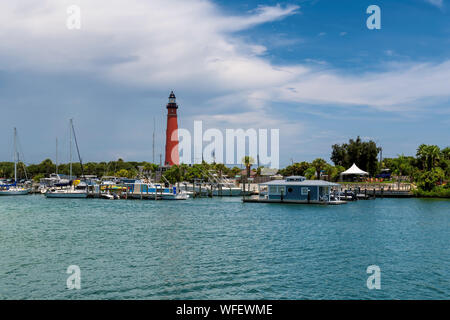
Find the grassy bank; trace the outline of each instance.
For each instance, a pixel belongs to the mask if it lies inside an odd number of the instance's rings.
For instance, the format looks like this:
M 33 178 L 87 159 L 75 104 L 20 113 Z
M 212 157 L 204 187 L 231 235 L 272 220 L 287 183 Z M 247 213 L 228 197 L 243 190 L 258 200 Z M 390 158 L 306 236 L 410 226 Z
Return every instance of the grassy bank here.
M 414 190 L 413 189 L 413 194 L 418 197 L 429 198 L 450 198 L 450 188 L 448 187 L 435 187 L 432 191 L 428 191 L 418 188 Z

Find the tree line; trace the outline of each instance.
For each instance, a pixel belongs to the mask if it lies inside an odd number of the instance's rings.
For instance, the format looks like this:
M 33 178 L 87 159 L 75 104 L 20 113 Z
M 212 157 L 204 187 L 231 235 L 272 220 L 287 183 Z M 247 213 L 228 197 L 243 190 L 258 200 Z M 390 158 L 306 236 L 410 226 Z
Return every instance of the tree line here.
M 346 143 L 332 145 L 330 159 L 332 164 L 321 158 L 318 158 L 311 162 L 304 161 L 293 163 L 277 172 L 283 176 L 298 175 L 304 176 L 308 179 L 326 179 L 330 181 L 338 181 L 341 173 L 347 169 L 354 163 L 361 169 L 368 172 L 373 178 L 383 169 L 390 169 L 393 175 L 406 177 L 418 186 L 418 190 L 424 194 L 432 192 L 446 192 L 450 175 L 450 147 L 441 149 L 435 145 L 427 145 L 423 144 L 418 147 L 415 156 L 409 156 L 399 155 L 394 158 L 386 158 L 379 162 L 379 155 L 381 148 L 373 141 L 363 141 L 359 136 L 355 139 L 351 139 Z M 125 161 L 121 158 L 116 161 L 104 162 L 89 162 L 83 165 L 83 171 L 85 175 L 106 176 L 114 176 L 132 178 L 142 175 L 149 177 L 156 173 L 159 169 L 159 165 L 148 162 Z M 209 164 L 204 162 L 200 164 L 188 165 L 183 164 L 173 166 L 164 172 L 164 176 L 169 182 L 192 181 L 206 178 L 209 172 L 221 176 L 227 176 L 233 178 L 241 174 L 242 170 L 236 166 L 232 168 L 220 163 Z M 32 164 L 27 166 L 20 162 L 17 167 L 19 179 L 32 178 L 37 181 L 56 171 L 56 166 L 49 158 L 38 164 Z M 14 162 L 0 162 L 0 177 L 7 178 L 14 178 Z M 247 178 L 252 170 L 256 175 L 260 175 L 262 167 L 257 168 L 253 167 L 254 161 L 251 157 L 246 156 L 241 160 L 246 169 Z M 72 163 L 72 171 L 74 176 L 80 176 L 82 172 L 80 163 Z M 58 164 L 58 173 L 69 174 L 69 164 Z

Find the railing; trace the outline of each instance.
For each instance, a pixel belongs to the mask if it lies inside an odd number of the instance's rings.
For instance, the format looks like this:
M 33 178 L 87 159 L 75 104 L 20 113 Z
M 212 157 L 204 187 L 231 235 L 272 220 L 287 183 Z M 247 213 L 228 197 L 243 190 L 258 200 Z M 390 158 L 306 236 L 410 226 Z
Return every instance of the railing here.
M 351 183 L 352 184 L 341 183 L 342 189 L 343 190 L 353 190 L 357 189 L 362 190 L 368 189 L 366 190 L 375 190 L 380 191 L 382 190 L 388 192 L 399 191 L 408 192 L 412 190 L 412 185 L 409 183 L 357 183 L 359 184 Z

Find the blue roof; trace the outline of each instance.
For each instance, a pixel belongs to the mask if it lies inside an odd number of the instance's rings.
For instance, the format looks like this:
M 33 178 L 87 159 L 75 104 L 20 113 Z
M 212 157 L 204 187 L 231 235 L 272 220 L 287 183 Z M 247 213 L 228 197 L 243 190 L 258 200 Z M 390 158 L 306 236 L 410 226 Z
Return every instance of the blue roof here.
M 278 180 L 275 180 L 264 183 L 261 183 L 261 185 L 268 185 L 289 186 L 340 186 L 340 184 L 330 182 L 322 180 L 314 180 L 294 181 Z

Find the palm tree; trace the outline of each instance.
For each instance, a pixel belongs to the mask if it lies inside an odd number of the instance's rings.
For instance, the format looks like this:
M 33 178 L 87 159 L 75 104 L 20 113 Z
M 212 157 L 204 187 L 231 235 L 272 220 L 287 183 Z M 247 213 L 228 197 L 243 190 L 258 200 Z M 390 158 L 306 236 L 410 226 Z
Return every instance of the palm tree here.
M 255 162 L 253 158 L 249 156 L 246 156 L 242 158 L 242 163 L 245 165 L 247 174 L 247 178 L 251 177 L 250 176 L 250 171 L 251 167 L 254 163 Z
M 327 162 L 319 157 L 312 162 L 312 165 L 316 170 L 317 179 L 321 180 L 320 179 L 320 174 L 323 169 L 327 166 Z
M 442 154 L 442 158 L 446 160 L 450 160 L 450 147 L 445 147 L 447 148 L 442 149 L 441 154 Z
M 217 163 L 216 165 L 215 163 L 215 169 L 218 174 L 219 178 L 221 179 L 225 170 L 226 170 L 226 166 L 225 165 L 221 163 Z
M 426 150 L 428 145 L 422 144 L 418 147 L 416 154 L 417 158 L 421 161 L 422 167 L 424 169 L 425 169 L 427 161 L 427 154 Z
M 431 145 L 427 147 L 428 161 L 428 170 L 430 170 L 434 168 L 437 164 L 437 163 L 440 159 L 441 152 L 439 147 L 435 145 Z
M 430 170 L 437 165 L 438 160 L 440 160 L 441 154 L 440 148 L 438 146 L 434 145 L 428 145 L 422 144 L 418 147 L 416 155 L 418 158 L 422 163 L 423 169 L 428 170 Z

